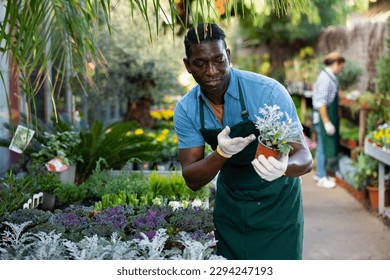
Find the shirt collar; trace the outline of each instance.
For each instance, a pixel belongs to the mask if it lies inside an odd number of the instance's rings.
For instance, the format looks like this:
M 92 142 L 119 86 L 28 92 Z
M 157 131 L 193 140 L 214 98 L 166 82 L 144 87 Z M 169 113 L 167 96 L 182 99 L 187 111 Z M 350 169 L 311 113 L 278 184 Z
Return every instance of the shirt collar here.
M 231 67 L 230 70 L 230 79 L 228 87 L 226 93 L 233 97 L 234 98 L 239 99 L 238 81 L 237 70 Z
M 331 71 L 329 67 L 325 67 L 325 69 L 324 70 L 328 73 L 334 78 L 337 78 L 335 74 Z

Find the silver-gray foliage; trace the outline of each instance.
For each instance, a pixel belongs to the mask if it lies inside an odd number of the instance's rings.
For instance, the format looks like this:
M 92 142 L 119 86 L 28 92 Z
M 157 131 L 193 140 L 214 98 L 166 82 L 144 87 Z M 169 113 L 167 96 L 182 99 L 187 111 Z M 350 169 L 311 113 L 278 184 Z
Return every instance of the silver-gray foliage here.
M 49 233 L 40 232 L 36 233 L 23 232 L 31 222 L 26 222 L 20 225 L 4 222 L 12 230 L 6 230 L 2 235 L 0 241 L 0 259 L 5 260 L 60 260 L 64 259 L 83 260 L 154 260 L 173 259 L 171 260 L 188 259 L 205 260 L 224 259 L 223 257 L 215 255 L 213 247 L 216 241 L 212 240 L 203 243 L 192 239 L 188 233 L 184 232 L 179 232 L 177 242 L 183 245 L 184 249 L 175 248 L 167 249 L 165 245 L 169 238 L 166 229 L 159 229 L 154 237 L 149 239 L 145 234 L 141 233 L 142 239 L 135 239 L 123 242 L 117 233 L 113 233 L 110 240 L 95 235 L 91 237 L 85 237 L 79 242 L 74 242 L 63 238 L 58 234 L 53 231 Z

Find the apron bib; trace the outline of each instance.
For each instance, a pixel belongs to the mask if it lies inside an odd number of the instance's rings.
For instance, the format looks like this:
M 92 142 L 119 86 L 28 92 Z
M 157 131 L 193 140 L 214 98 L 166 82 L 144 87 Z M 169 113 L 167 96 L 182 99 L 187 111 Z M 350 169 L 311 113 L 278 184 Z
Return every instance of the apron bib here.
M 242 151 L 228 159 L 218 174 L 216 197 L 214 207 L 214 223 L 216 227 L 217 253 L 229 259 L 302 259 L 303 227 L 303 215 L 300 180 L 296 178 L 287 177 L 283 176 L 271 182 L 262 179 L 255 171 L 251 163 L 255 155 L 257 147 L 256 139 Z M 240 84 L 239 89 L 242 121 L 231 127 L 230 138 L 240 136 L 245 137 L 251 134 L 260 135 L 253 123 L 249 120 Z M 218 143 L 217 136 L 223 129 L 204 129 L 204 101 L 201 97 L 200 115 L 201 121 L 201 134 L 214 151 Z
M 336 129 L 335 134 L 331 136 L 327 135 L 322 119 L 320 118 L 321 137 L 322 137 L 324 144 L 324 153 L 327 164 L 327 170 L 331 170 L 335 169 L 332 166 L 337 162 L 337 158 L 339 149 L 339 119 L 338 112 L 339 108 L 338 85 L 337 81 L 326 71 L 325 72 L 336 85 L 336 94 L 334 99 L 332 103 L 327 106 L 327 112 L 329 119 L 332 123 Z

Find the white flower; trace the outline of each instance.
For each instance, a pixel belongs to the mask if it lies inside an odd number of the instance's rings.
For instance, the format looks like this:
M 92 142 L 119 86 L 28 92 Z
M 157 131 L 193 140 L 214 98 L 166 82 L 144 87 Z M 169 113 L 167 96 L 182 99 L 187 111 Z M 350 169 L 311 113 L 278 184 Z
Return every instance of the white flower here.
M 191 205 L 194 209 L 196 207 L 201 208 L 203 206 L 203 202 L 202 201 L 198 199 L 194 199 L 191 203 Z
M 183 205 L 178 201 L 170 201 L 168 205 L 172 207 L 174 211 L 180 208 L 183 208 Z

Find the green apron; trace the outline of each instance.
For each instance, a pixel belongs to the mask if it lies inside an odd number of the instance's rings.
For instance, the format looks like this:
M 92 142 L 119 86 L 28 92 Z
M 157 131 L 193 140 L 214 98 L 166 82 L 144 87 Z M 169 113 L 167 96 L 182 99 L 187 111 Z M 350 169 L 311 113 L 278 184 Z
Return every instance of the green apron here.
M 331 103 L 327 105 L 327 112 L 329 119 L 335 128 L 335 134 L 331 136 L 327 134 L 322 120 L 320 117 L 320 123 L 321 133 L 320 137 L 322 137 L 323 141 L 324 153 L 327 164 L 327 169 L 333 171 L 335 163 L 337 159 L 339 148 L 339 117 L 338 113 L 339 107 L 338 86 L 338 83 L 326 70 L 325 72 L 336 85 L 337 89 L 336 90 L 336 94 L 334 99 Z
M 217 253 L 228 259 L 274 259 L 278 260 L 287 259 L 302 259 L 303 227 L 303 214 L 300 181 L 298 177 L 294 178 L 283 176 L 271 182 L 262 179 L 255 171 L 251 163 L 255 155 L 258 141 L 254 141 L 241 152 L 228 159 L 218 174 L 216 197 L 214 207 L 214 222 L 216 227 Z M 249 120 L 240 84 L 239 85 L 242 121 L 231 127 L 230 138 L 240 136 L 245 137 L 253 133 L 257 137 L 259 133 L 254 124 Z M 201 132 L 206 142 L 215 150 L 218 143 L 217 136 L 222 129 L 204 129 L 204 101 L 201 97 L 200 115 L 201 123 Z

